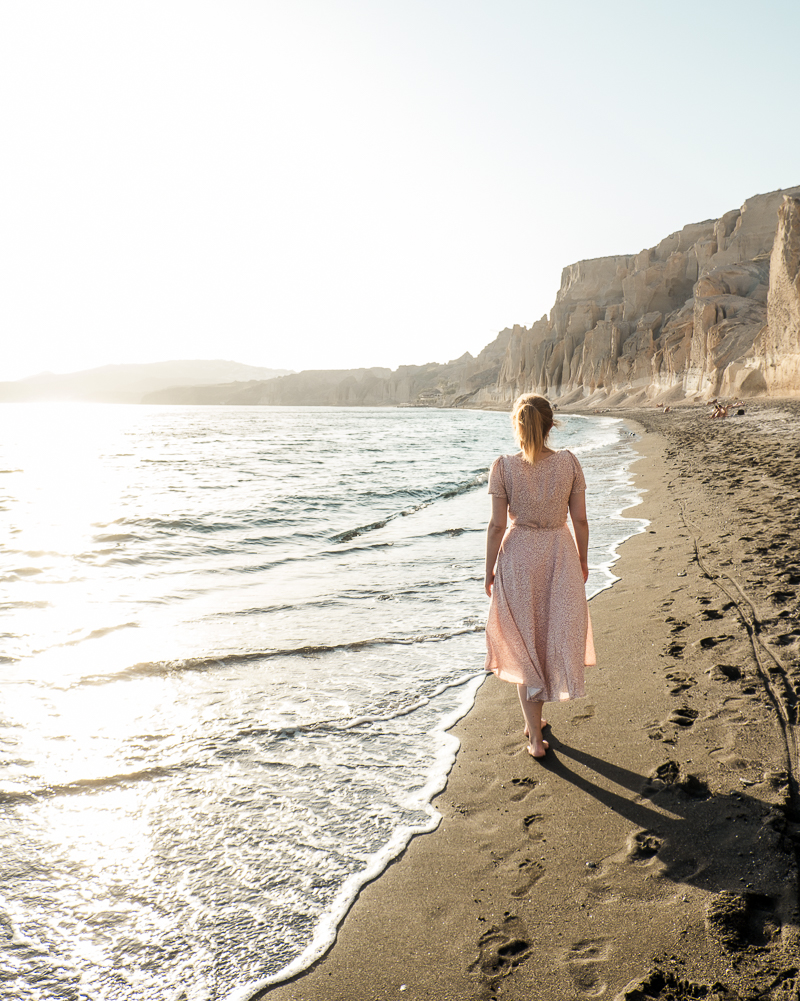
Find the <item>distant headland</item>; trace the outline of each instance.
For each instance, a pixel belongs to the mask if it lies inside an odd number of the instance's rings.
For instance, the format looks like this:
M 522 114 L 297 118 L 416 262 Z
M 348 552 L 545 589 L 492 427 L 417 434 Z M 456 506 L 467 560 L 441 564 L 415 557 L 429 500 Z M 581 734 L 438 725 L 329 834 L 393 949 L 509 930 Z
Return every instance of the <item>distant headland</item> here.
M 219 362 L 186 362 L 147 366 L 114 366 L 66 376 L 51 376 L 0 384 L 0 400 L 47 399 L 91 399 L 164 404 L 504 407 L 523 391 L 541 392 L 560 405 L 575 409 L 683 402 L 721 396 L 800 396 L 800 186 L 751 197 L 721 218 L 690 224 L 641 253 L 580 261 L 565 268 L 552 311 L 531 325 L 506 328 L 475 357 L 468 353 L 448 363 L 344 370 L 312 370 L 290 373 Z M 170 378 L 169 366 L 183 366 L 179 377 Z M 206 366 L 202 371 L 193 378 L 189 366 Z
M 43 373 L 29 378 L 11 382 L 0 382 L 0 402 L 59 401 L 81 401 L 127 403 L 141 403 L 150 394 L 167 388 L 172 395 L 179 394 L 189 387 L 192 395 L 201 396 L 206 387 L 228 382 L 263 381 L 288 374 L 287 370 L 256 367 L 229 361 L 215 360 L 185 360 L 138 364 L 111 365 L 67 374 Z M 198 399 L 178 402 L 218 402 L 213 399 L 206 400 Z

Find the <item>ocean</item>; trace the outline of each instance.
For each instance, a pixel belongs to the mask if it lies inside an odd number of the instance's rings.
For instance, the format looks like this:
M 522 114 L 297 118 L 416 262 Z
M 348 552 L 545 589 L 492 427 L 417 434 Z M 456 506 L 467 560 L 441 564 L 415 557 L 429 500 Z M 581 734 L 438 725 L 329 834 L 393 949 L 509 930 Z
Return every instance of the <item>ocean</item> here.
M 439 818 L 430 800 L 444 785 L 459 744 L 448 728 L 469 709 L 483 680 L 483 572 L 487 469 L 498 454 L 516 451 L 507 413 L 404 408 L 147 407 L 80 404 L 7 404 L 0 408 L 0 517 L 3 522 L 0 741 L 0 998 L 18 1001 L 233 1001 L 300 971 L 325 952 L 360 886 L 377 875 L 414 835 L 433 830 Z M 617 418 L 569 416 L 550 442 L 573 450 L 585 468 L 591 534 L 589 596 L 613 583 L 617 546 L 645 524 L 620 512 L 635 503 L 630 433 Z

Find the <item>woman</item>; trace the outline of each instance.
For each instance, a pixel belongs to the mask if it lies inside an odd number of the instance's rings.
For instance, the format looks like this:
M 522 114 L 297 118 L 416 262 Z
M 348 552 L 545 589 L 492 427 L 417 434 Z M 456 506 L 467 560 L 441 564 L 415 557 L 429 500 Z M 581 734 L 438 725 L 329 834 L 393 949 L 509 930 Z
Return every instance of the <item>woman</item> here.
M 485 669 L 516 685 L 526 725 L 527 751 L 535 758 L 543 758 L 549 745 L 542 737 L 542 703 L 584 696 L 584 666 L 595 663 L 590 619 L 583 585 L 588 577 L 587 553 L 589 533 L 585 504 L 585 480 L 578 460 L 567 450 L 554 451 L 546 444 L 555 420 L 549 402 L 541 396 L 526 393 L 515 402 L 511 419 L 521 452 L 499 457 L 493 464 L 489 478 L 492 512 L 487 533 L 485 590 L 491 599 L 486 630 L 487 652 Z M 574 528 L 575 541 L 566 524 L 568 511 Z M 512 525 L 505 532 L 509 515 Z

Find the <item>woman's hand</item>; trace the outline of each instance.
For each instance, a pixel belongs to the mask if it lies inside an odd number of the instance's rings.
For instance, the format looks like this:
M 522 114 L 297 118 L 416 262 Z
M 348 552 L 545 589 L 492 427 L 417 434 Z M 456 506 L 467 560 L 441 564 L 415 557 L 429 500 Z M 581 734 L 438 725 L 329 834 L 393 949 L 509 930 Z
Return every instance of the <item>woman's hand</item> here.
M 584 583 L 588 581 L 589 571 L 588 562 L 584 560 L 581 560 L 581 568 L 582 570 Z
M 487 596 L 491 598 L 493 584 L 494 582 L 494 572 L 486 573 L 485 582 L 485 592 Z

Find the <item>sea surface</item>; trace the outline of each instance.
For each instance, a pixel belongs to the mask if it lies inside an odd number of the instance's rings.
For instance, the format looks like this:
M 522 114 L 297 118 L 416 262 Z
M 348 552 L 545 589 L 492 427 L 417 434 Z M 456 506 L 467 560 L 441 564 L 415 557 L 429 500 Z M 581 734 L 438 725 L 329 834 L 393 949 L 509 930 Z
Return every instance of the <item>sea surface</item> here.
M 242 998 L 303 968 L 325 951 L 361 884 L 378 874 L 414 834 L 434 830 L 439 818 L 429 801 L 443 787 L 459 744 L 446 730 L 468 710 L 483 679 L 483 572 L 487 469 L 498 454 L 516 451 L 506 413 L 418 409 L 145 407 L 79 404 L 7 404 L 0 408 L 0 519 L 2 527 L 0 657 L 0 1000 L 192 1001 Z M 589 596 L 612 583 L 617 545 L 645 524 L 619 513 L 638 501 L 629 468 L 635 457 L 627 428 L 617 419 L 567 417 L 551 444 L 572 449 L 585 467 L 591 534 Z

